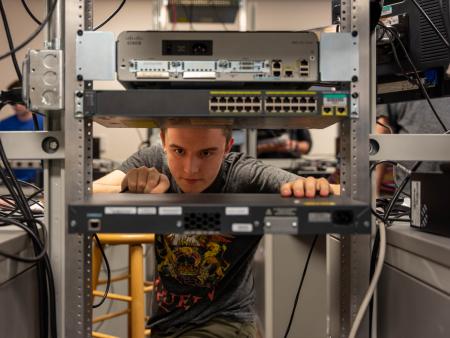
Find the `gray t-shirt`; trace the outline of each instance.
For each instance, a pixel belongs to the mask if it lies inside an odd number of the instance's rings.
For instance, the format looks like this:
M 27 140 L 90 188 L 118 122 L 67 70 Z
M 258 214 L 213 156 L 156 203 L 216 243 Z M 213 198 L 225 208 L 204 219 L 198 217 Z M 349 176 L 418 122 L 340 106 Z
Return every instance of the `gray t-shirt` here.
M 416 101 L 412 101 L 380 105 L 377 106 L 377 117 L 387 117 L 394 133 L 403 134 L 443 134 L 444 130 L 434 115 L 426 100 L 420 100 Z M 447 128 L 450 128 L 450 97 L 432 99 L 433 105 L 439 116 Z M 431 171 L 439 171 L 440 162 L 423 162 L 418 170 L 422 172 Z M 397 183 L 401 182 L 406 174 L 396 169 L 396 179 Z M 404 161 L 400 163 L 407 168 L 411 168 L 414 162 L 408 161 Z M 410 190 L 407 187 L 406 191 Z
M 227 317 L 235 321 L 250 322 L 255 320 L 254 304 L 255 300 L 252 258 L 262 236 L 198 235 L 187 235 L 172 234 L 168 235 L 157 235 L 155 241 L 158 274 L 155 285 L 155 293 L 157 308 L 156 315 L 150 319 L 149 325 L 154 332 L 173 333 L 187 325 L 204 323 L 217 316 Z M 203 193 L 278 193 L 281 184 L 295 180 L 299 177 L 275 167 L 268 166 L 257 160 L 240 153 L 228 153 L 216 179 Z M 142 166 L 155 168 L 169 178 L 170 184 L 169 193 L 182 193 L 171 174 L 168 167 L 165 155 L 160 144 L 139 151 L 126 160 L 118 169 L 124 172 Z

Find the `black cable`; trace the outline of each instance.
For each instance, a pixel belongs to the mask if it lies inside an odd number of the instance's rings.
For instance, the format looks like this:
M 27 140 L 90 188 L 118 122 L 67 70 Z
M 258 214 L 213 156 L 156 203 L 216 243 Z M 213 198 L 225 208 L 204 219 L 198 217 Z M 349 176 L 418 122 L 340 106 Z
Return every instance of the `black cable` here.
M 57 338 L 56 315 L 56 300 L 52 269 L 49 257 L 46 253 L 44 256 L 44 262 L 39 262 L 37 265 L 38 287 L 39 318 L 40 322 L 39 331 L 40 329 L 40 337 L 45 338 L 49 337 L 48 330 L 48 326 L 50 322 L 51 337 Z M 4 167 L 10 179 L 4 180 L 11 195 L 15 197 L 16 203 L 18 204 L 28 226 L 38 237 L 40 232 L 37 227 L 38 220 L 34 218 L 28 204 L 24 194 L 12 170 L 4 150 L 2 142 L 0 137 L 0 157 Z M 34 248 L 36 255 L 40 248 L 37 243 L 33 243 Z
M 94 31 L 98 30 L 111 20 L 122 8 L 125 5 L 126 1 L 127 0 L 123 0 L 116 10 L 102 23 L 96 27 L 95 26 Z
M 1 221 L 0 227 L 8 226 L 9 225 L 13 225 L 18 227 L 26 232 L 30 236 L 34 243 L 41 247 L 41 252 L 37 256 L 31 257 L 27 257 L 19 256 L 9 253 L 0 250 L 0 256 L 4 256 L 11 259 L 22 262 L 30 263 L 34 263 L 39 261 L 46 255 L 47 251 L 48 241 L 44 241 L 44 246 L 42 246 L 41 239 L 30 229 L 19 222 L 10 218 L 0 216 L 0 223 Z M 43 228 L 44 236 L 47 237 L 47 232 L 44 226 Z
M 111 272 L 108 260 L 102 246 L 97 234 L 93 233 L 95 234 L 93 235 L 101 253 L 105 263 L 107 272 L 107 281 L 104 294 L 102 298 L 98 304 L 93 304 L 92 308 L 97 308 L 101 306 L 104 303 L 107 298 L 108 293 L 110 288 L 111 280 Z
M 383 23 L 379 23 L 379 27 L 380 26 L 392 33 L 395 39 L 396 39 L 404 53 L 409 63 L 413 70 L 414 76 L 415 74 L 417 84 L 420 88 L 432 111 L 434 115 L 446 133 L 449 129 L 445 125 L 439 116 L 432 103 L 427 91 L 423 85 L 417 70 L 406 49 L 397 32 L 393 28 L 385 26 Z
M 294 316 L 298 301 L 300 293 L 306 274 L 310 259 L 317 240 L 319 235 L 315 235 L 310 248 L 307 259 L 305 263 L 305 264 L 300 282 L 294 302 L 294 304 L 289 321 L 286 331 L 283 338 L 287 338 L 288 335 L 291 327 Z
M 20 50 L 30 42 L 39 34 L 50 19 L 53 14 L 55 10 L 56 6 L 58 0 L 55 0 L 50 9 L 47 15 L 44 19 L 41 24 L 28 38 L 13 49 L 5 53 L 0 55 L 0 61 L 14 53 Z
M 3 4 L 3 0 L 0 0 L 0 11 L 5 31 L 5 32 L 10 50 L 14 50 L 14 45 L 12 37 L 6 14 Z M 15 52 L 11 53 L 11 58 L 19 81 L 22 81 L 22 75 L 18 63 Z
M 411 0 L 417 8 L 425 18 L 429 24 L 433 29 L 445 45 L 446 47 L 450 49 L 450 45 L 449 43 L 442 34 L 432 21 L 425 11 L 424 10 L 416 0 Z
M 28 14 L 32 19 L 34 21 L 39 25 L 41 25 L 41 23 L 34 15 L 31 11 L 27 4 L 25 0 L 21 0 L 22 4 L 24 8 Z

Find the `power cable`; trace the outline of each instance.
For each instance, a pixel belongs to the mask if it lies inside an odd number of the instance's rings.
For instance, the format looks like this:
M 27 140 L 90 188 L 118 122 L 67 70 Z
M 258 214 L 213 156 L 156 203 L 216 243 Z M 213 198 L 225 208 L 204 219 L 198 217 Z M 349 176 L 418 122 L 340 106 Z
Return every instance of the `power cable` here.
M 25 0 L 21 0 L 21 2 L 24 8 L 28 14 L 32 19 L 34 21 L 39 25 L 41 25 L 41 22 L 37 19 L 28 6 Z
M 386 249 L 386 231 L 384 223 L 380 222 L 379 226 L 380 240 L 380 249 L 376 266 L 374 274 L 372 278 L 368 289 L 359 308 L 356 316 L 354 320 L 350 331 L 349 338 L 355 338 L 365 313 L 374 293 L 377 284 L 382 271 L 383 266 L 385 257 Z
M 14 53 L 15 53 L 20 50 L 24 47 L 30 42 L 39 34 L 50 19 L 52 16 L 55 10 L 58 0 L 55 0 L 47 14 L 47 15 L 44 19 L 41 24 L 28 38 L 13 49 L 11 49 L 7 52 L 3 54 L 0 55 L 0 61 Z
M 391 33 L 396 40 L 399 44 L 405 55 L 412 69 L 416 79 L 417 84 L 419 87 L 423 95 L 427 101 L 434 115 L 441 126 L 446 133 L 449 129 L 445 125 L 434 107 L 428 94 L 421 80 L 416 67 L 411 59 L 407 50 L 398 34 L 394 28 L 385 26 L 380 21 L 379 26 Z
M 95 31 L 99 29 L 109 22 L 122 8 L 125 5 L 126 1 L 127 0 L 123 0 L 116 10 L 102 23 L 93 29 Z
M 318 235 L 315 235 L 311 245 L 310 248 L 305 264 L 300 282 L 296 295 L 294 302 L 294 304 L 289 321 L 286 331 L 283 338 L 287 338 L 292 324 L 300 294 L 306 274 L 310 259 L 314 248 L 318 238 Z
M 97 308 L 101 306 L 105 301 L 107 298 L 111 283 L 111 271 L 110 266 L 102 246 L 97 234 L 93 233 L 95 234 L 93 235 L 101 253 L 105 263 L 107 272 L 107 281 L 104 294 L 102 298 L 99 303 L 95 304 L 93 304 L 92 308 Z
M 14 50 L 14 45 L 12 37 L 6 14 L 3 4 L 3 0 L 0 0 L 0 11 L 5 31 L 5 32 L 10 50 Z M 22 75 L 18 63 L 15 52 L 11 53 L 11 58 L 19 81 L 22 81 Z

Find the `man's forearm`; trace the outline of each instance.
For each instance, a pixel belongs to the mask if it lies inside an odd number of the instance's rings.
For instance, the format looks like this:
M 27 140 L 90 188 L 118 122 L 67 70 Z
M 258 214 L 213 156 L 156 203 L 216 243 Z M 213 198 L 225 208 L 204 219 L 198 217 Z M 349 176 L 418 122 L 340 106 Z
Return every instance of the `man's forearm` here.
M 121 190 L 121 186 L 119 185 L 111 185 L 96 183 L 94 181 L 93 186 L 93 193 L 119 193 Z

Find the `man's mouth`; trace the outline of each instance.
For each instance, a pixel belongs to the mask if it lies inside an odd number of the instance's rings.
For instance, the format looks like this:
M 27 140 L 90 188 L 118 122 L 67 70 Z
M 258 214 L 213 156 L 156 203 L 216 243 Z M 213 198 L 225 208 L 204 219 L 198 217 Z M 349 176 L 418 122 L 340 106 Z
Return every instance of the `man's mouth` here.
M 182 179 L 188 183 L 193 184 L 197 183 L 201 181 L 201 179 L 194 179 L 188 178 L 184 178 Z

